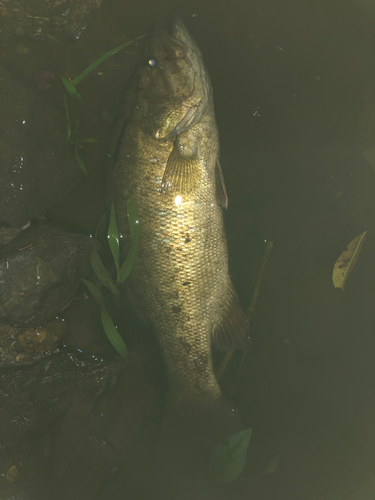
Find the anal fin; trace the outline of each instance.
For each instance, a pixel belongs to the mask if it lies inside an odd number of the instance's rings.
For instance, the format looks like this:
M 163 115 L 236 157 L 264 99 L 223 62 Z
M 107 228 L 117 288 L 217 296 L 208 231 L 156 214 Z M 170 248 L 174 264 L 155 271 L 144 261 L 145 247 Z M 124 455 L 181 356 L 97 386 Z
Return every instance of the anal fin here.
M 250 338 L 250 327 L 245 314 L 241 307 L 238 297 L 231 283 L 226 301 L 224 303 L 219 313 L 218 321 L 213 325 L 212 334 L 212 340 L 216 348 L 224 351 L 244 348 L 248 346 Z

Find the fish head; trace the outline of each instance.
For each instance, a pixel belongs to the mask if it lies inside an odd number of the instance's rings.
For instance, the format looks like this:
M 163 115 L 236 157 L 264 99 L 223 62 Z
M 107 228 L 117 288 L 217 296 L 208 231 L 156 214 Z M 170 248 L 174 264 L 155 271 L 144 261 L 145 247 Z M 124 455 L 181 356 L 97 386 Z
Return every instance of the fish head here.
M 134 77 L 132 96 L 133 117 L 143 131 L 162 141 L 167 141 L 193 127 L 200 119 L 212 97 L 212 88 L 203 60 L 200 50 L 180 18 L 176 15 L 167 27 L 163 25 L 157 26 L 149 42 L 146 53 L 139 62 Z

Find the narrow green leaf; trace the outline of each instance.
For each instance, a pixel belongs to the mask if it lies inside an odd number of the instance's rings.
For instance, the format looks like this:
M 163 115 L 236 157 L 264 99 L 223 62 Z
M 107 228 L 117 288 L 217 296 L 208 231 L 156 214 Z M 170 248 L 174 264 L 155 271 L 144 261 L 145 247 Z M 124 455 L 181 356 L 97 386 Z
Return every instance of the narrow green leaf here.
M 107 59 L 115 54 L 119 51 L 133 43 L 138 40 L 150 34 L 148 33 L 141 36 L 135 38 L 113 49 L 106 53 L 95 61 L 90 65 L 73 80 L 73 85 L 75 86 L 79 83 L 92 71 L 100 64 Z
M 72 135 L 73 135 L 77 132 L 79 124 L 79 122 L 78 120 L 72 131 Z
M 98 143 L 99 141 L 94 138 L 87 138 L 80 141 L 82 143 Z
M 138 245 L 133 240 L 130 246 L 129 250 L 123 263 L 120 270 L 120 275 L 119 282 L 122 284 L 128 277 L 131 273 L 134 267 L 136 256 L 137 249 Z
M 78 145 L 76 145 L 75 148 L 75 156 L 80 168 L 85 176 L 88 176 L 88 174 L 83 160 L 79 154 L 78 151 Z
M 67 102 L 65 95 L 64 93 L 63 96 L 63 100 L 66 118 L 67 128 L 66 134 L 66 138 L 68 142 L 71 140 L 71 136 L 72 134 L 70 126 L 70 117 Z
M 120 307 L 121 305 L 121 300 L 120 302 L 121 296 L 120 292 L 118 289 L 112 282 L 109 282 L 110 288 L 114 297 L 115 302 L 117 307 Z
M 68 92 L 71 96 L 72 97 L 80 101 L 82 101 L 82 96 L 78 91 L 75 86 L 76 85 L 69 80 L 69 79 L 64 76 L 60 75 L 61 80 L 64 86 Z
M 212 449 L 209 460 L 212 471 L 218 480 L 222 482 L 229 482 L 233 481 L 239 477 L 245 467 L 247 450 L 249 445 L 252 434 L 252 429 L 248 428 L 235 434 L 227 439 L 228 445 L 220 443 Z
M 129 195 L 129 191 L 124 191 L 124 195 L 126 200 L 127 208 L 127 212 L 128 220 L 132 236 L 132 241 L 127 255 L 124 262 L 121 267 L 120 272 L 120 283 L 123 283 L 125 281 L 132 271 L 135 263 L 136 255 L 140 240 L 142 231 L 142 229 L 139 217 L 138 211 L 133 200 Z
M 109 314 L 103 305 L 101 308 L 101 319 L 104 330 L 109 340 L 120 356 L 128 362 L 128 351 L 125 343 L 120 335 L 117 330 Z
M 51 40 L 59 44 L 63 44 L 63 42 L 61 40 L 54 36 L 49 34 L 47 34 L 46 37 Z
M 108 241 L 114 260 L 116 266 L 117 276 L 117 283 L 119 282 L 120 272 L 120 265 L 119 261 L 120 249 L 119 236 L 114 206 L 112 202 L 109 225 L 108 230 Z
M 84 282 L 95 299 L 100 306 L 103 306 L 105 302 L 105 300 L 102 294 L 98 288 L 91 282 L 82 278 L 80 279 Z
M 94 248 L 91 253 L 91 264 L 94 271 L 98 278 L 104 286 L 110 289 L 110 287 L 109 283 L 113 281 L 110 275 L 104 266 L 96 249 Z
M 137 209 L 133 200 L 130 196 L 128 190 L 123 193 L 125 194 L 127 209 L 127 215 L 129 224 L 133 239 L 139 235 L 140 238 L 140 227 L 139 214 Z

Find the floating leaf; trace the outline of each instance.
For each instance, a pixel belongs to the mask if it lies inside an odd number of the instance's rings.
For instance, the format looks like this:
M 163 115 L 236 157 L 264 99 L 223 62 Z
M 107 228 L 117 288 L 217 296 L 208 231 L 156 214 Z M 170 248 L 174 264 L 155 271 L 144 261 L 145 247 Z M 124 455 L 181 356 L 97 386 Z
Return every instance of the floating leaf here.
M 88 288 L 90 292 L 93 296 L 99 305 L 103 306 L 105 302 L 105 300 L 102 294 L 98 288 L 91 282 L 82 278 L 81 278 Z
M 117 330 L 109 314 L 103 305 L 101 308 L 101 319 L 103 327 L 108 338 L 111 343 L 121 357 L 127 361 L 128 359 L 128 351 L 125 343 L 120 335 Z
M 60 75 L 61 80 L 64 86 L 68 92 L 71 96 L 72 97 L 80 101 L 82 101 L 82 96 L 78 91 L 75 86 L 76 85 L 69 80 L 69 79 L 64 76 Z
M 221 443 L 214 447 L 210 454 L 210 458 L 209 458 L 211 469 L 218 480 L 222 482 L 229 482 L 233 481 L 239 477 L 245 467 L 247 450 L 249 445 L 252 434 L 252 429 L 248 428 L 235 434 L 227 439 L 228 442 L 227 446 Z
M 73 80 L 73 84 L 76 85 L 100 64 L 110 57 L 117 53 L 119 51 L 133 43 L 138 40 L 148 35 L 149 33 L 142 35 L 122 44 L 116 48 L 112 49 L 99 58 L 91 64 Z
M 351 241 L 344 252 L 340 256 L 336 262 L 334 266 L 332 277 L 334 287 L 344 290 L 346 282 L 349 276 L 355 265 L 357 260 L 365 238 L 367 231 L 359 235 Z
M 124 191 L 124 195 L 126 199 L 128 220 L 132 236 L 132 241 L 127 255 L 124 262 L 121 267 L 120 272 L 120 283 L 124 282 L 130 274 L 133 269 L 135 263 L 136 255 L 141 235 L 142 229 L 137 208 L 136 207 L 133 200 L 129 195 L 129 191 Z
M 117 282 L 119 282 L 120 274 L 120 265 L 119 261 L 120 249 L 119 236 L 117 224 L 116 220 L 115 209 L 113 203 L 112 203 L 109 226 L 108 229 L 108 241 L 114 260 L 116 266 L 117 274 Z
M 88 176 L 88 174 L 83 160 L 79 154 L 78 151 L 78 145 L 76 145 L 75 148 L 75 156 L 81 170 L 85 176 Z
M 66 117 L 67 129 L 66 134 L 66 138 L 68 142 L 71 140 L 71 136 L 72 134 L 70 124 L 70 117 L 67 103 L 66 98 L 64 93 L 63 96 L 63 100 Z
M 110 275 L 103 264 L 96 249 L 93 249 L 91 253 L 91 264 L 94 271 L 97 276 L 103 285 L 109 289 L 110 287 L 109 283 L 113 281 Z

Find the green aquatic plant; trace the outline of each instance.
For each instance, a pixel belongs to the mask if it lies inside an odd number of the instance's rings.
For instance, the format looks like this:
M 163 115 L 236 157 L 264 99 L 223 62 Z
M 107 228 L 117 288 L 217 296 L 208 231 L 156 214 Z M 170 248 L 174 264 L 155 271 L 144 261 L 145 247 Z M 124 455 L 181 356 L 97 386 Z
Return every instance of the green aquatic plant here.
M 49 39 L 59 44 L 63 45 L 64 43 L 58 38 L 48 33 L 47 32 L 46 37 Z
M 246 463 L 247 450 L 249 445 L 252 434 L 252 429 L 249 428 L 238 432 L 227 439 L 228 444 L 226 445 L 220 443 L 213 448 L 210 454 L 209 460 L 212 472 L 217 480 L 224 482 L 231 482 L 237 479 L 243 471 Z
M 66 130 L 65 135 L 67 142 L 73 146 L 74 148 L 75 157 L 80 168 L 84 175 L 86 176 L 88 175 L 85 164 L 82 158 L 79 153 L 79 148 L 83 148 L 82 143 L 96 143 L 99 141 L 94 138 L 88 138 L 80 140 L 76 136 L 78 130 L 79 122 L 77 122 L 73 130 L 71 129 L 70 122 L 70 116 L 67 101 L 65 96 L 63 93 L 63 100 L 66 118 Z
M 92 63 L 76 77 L 72 81 L 66 77 L 61 75 L 60 77 L 63 84 L 66 89 L 71 96 L 72 97 L 80 101 L 83 99 L 81 94 L 78 91 L 76 87 L 81 81 L 99 65 L 107 59 L 128 46 L 149 34 L 147 33 L 124 43 L 117 47 L 112 49 L 100 57 Z
M 69 95 L 77 100 L 82 101 L 83 97 L 78 91 L 76 87 L 80 82 L 100 64 L 124 48 L 150 34 L 147 33 L 122 44 L 116 48 L 112 49 L 96 60 L 91 64 L 76 77 L 72 80 L 64 76 L 60 75 L 60 78 Z M 71 130 L 69 113 L 67 101 L 64 93 L 63 95 L 63 100 L 66 117 L 66 136 L 67 142 L 73 145 L 75 157 L 80 168 L 84 175 L 88 175 L 85 164 L 80 154 L 80 149 L 83 148 L 83 143 L 91 143 L 98 142 L 95 138 L 88 138 L 81 140 L 74 137 L 77 132 L 78 126 L 78 122 L 73 130 Z M 103 109 L 102 115 L 105 120 L 114 119 L 115 113 L 110 113 Z M 47 35 L 49 39 L 50 39 L 57 43 L 63 43 L 58 39 L 51 35 Z
M 104 265 L 95 247 L 91 255 L 91 264 L 98 281 L 97 285 L 87 280 L 82 280 L 86 285 L 96 301 L 101 308 L 101 321 L 105 332 L 110 342 L 123 359 L 128 360 L 128 350 L 124 341 L 118 331 L 105 305 L 105 298 L 100 289 L 102 285 L 112 293 L 116 306 L 120 307 L 120 300 L 121 296 L 119 288 L 121 284 L 125 281 L 130 274 L 134 266 L 136 254 L 140 239 L 142 230 L 138 212 L 133 200 L 130 196 L 128 191 L 125 189 L 124 194 L 127 210 L 127 216 L 132 238 L 129 249 L 124 259 L 121 258 L 121 253 L 120 240 L 114 205 L 112 204 L 107 234 L 107 240 L 115 270 L 114 278 Z

